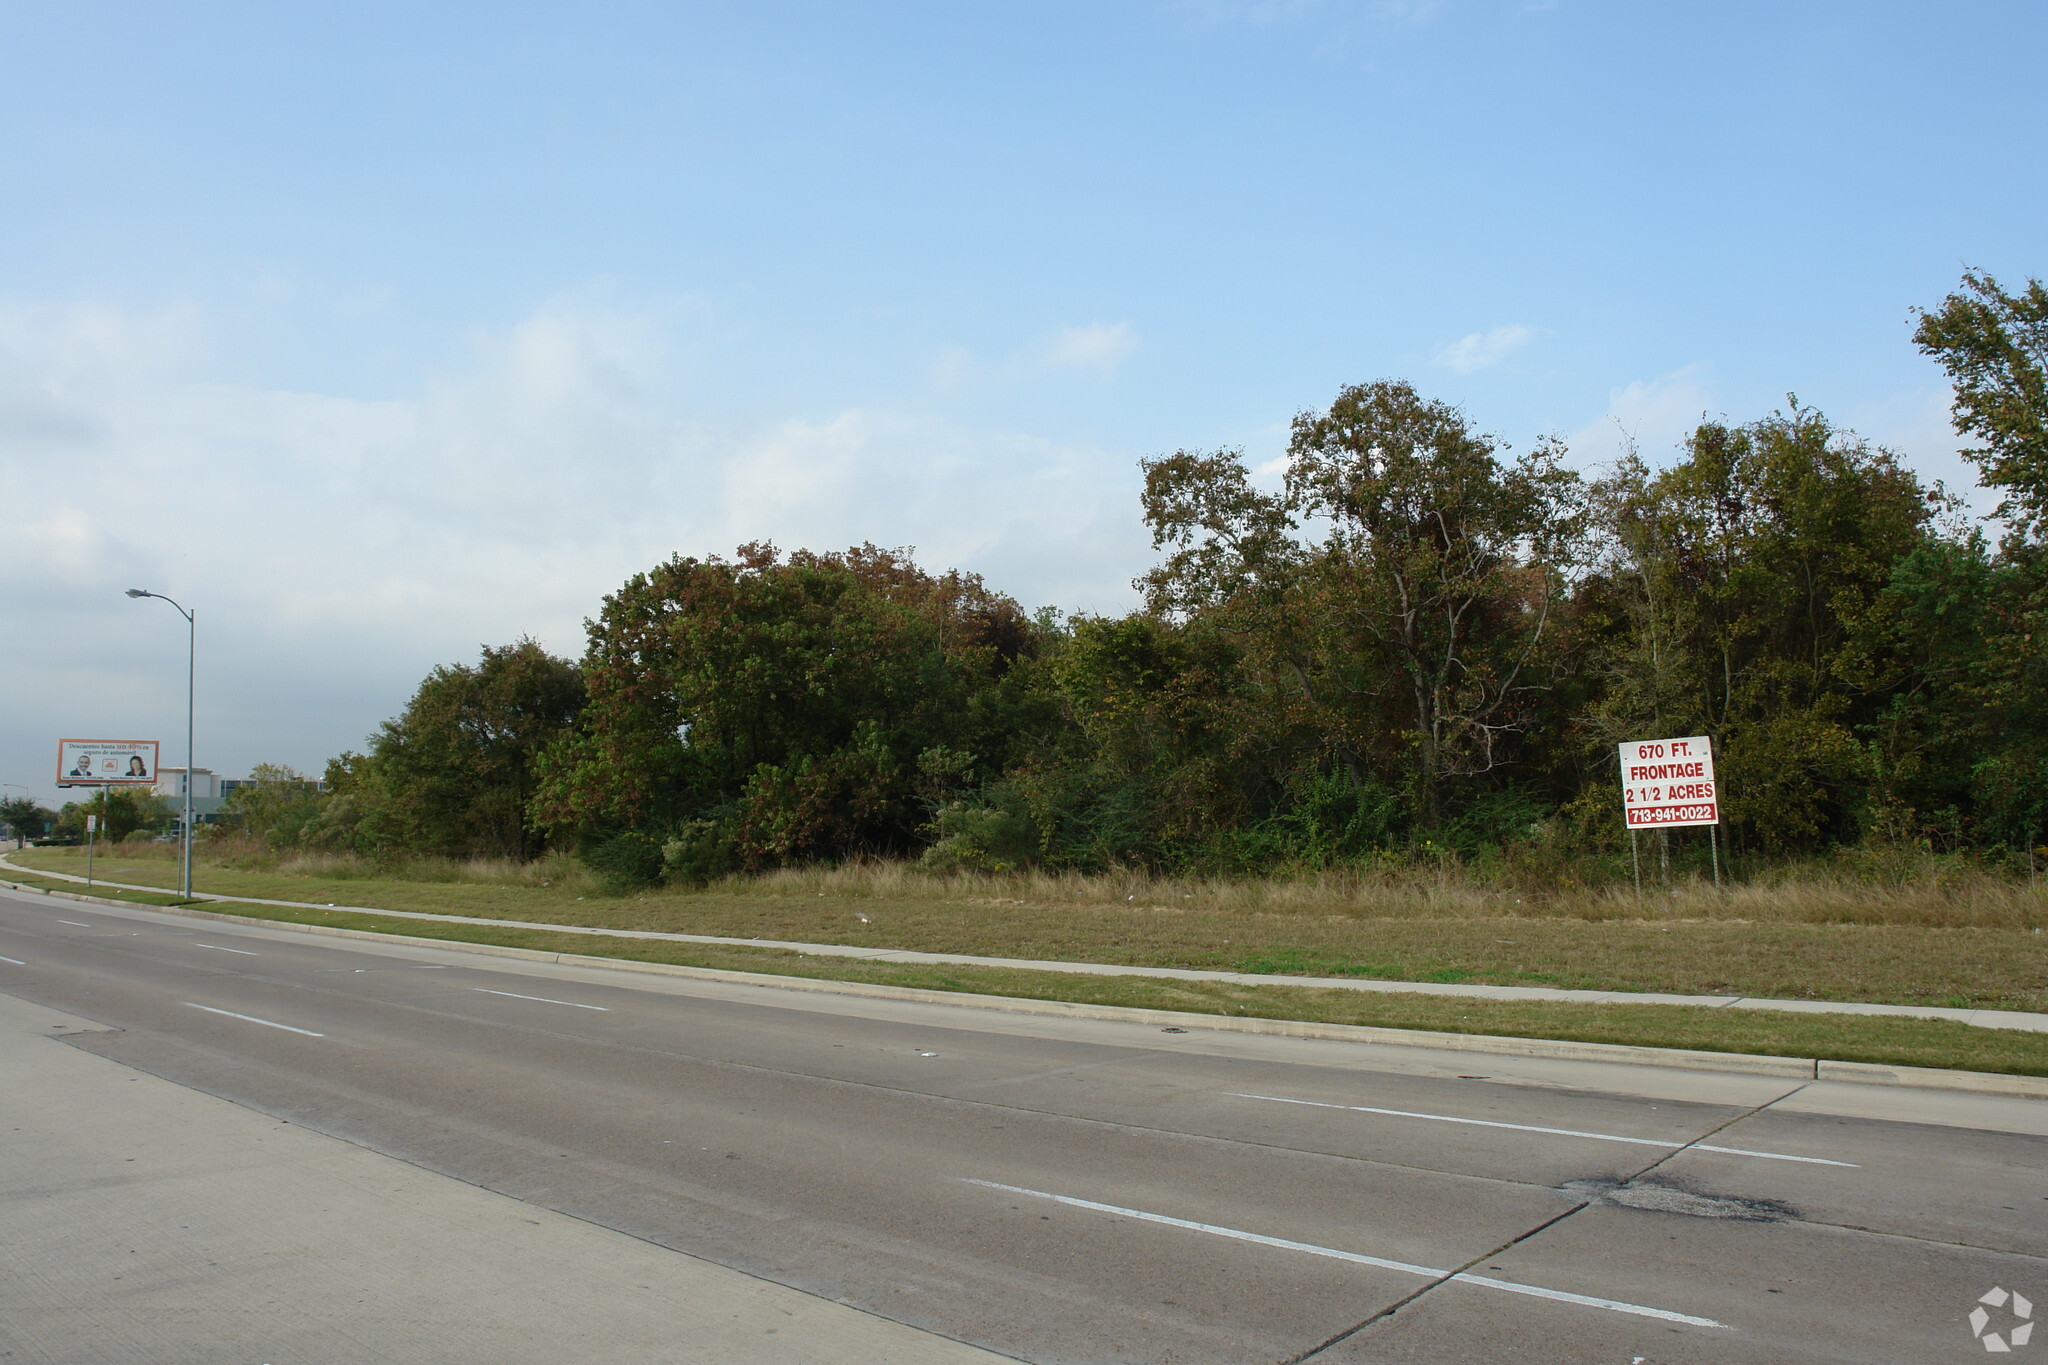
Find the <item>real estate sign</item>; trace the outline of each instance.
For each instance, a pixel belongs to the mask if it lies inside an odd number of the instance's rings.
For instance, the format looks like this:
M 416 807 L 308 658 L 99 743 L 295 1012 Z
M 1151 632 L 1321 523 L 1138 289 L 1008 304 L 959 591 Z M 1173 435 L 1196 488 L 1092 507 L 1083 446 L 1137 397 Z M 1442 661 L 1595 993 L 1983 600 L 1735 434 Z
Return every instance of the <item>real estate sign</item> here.
M 60 739 L 56 785 L 65 786 L 153 785 L 157 779 L 158 740 L 116 740 Z
M 1686 738 L 1624 742 L 1619 746 L 1626 826 L 1633 829 L 1719 824 L 1718 798 L 1711 741 L 1704 735 Z

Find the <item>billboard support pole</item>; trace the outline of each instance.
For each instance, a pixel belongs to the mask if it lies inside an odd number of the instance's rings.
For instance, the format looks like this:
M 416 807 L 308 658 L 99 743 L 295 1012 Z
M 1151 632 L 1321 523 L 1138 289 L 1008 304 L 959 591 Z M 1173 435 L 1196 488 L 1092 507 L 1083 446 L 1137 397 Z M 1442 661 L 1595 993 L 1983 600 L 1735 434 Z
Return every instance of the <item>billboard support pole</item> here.
M 1712 853 L 1714 886 L 1718 892 L 1721 886 L 1721 882 L 1718 855 L 1718 826 L 1709 826 L 1710 834 L 1710 844 Z
M 1640 902 L 1642 897 L 1642 885 L 1640 860 L 1636 830 L 1630 829 L 1631 856 L 1634 873 L 1634 878 L 1637 901 Z

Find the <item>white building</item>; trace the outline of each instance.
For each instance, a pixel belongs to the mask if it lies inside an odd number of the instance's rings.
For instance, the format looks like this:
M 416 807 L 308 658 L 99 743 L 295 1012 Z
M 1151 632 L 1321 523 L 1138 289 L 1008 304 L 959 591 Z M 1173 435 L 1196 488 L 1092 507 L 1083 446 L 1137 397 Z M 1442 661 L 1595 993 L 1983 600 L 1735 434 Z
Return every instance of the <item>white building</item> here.
M 157 771 L 157 779 L 152 789 L 156 796 L 181 799 L 186 795 L 187 771 L 184 767 L 160 767 Z M 202 767 L 191 769 L 192 795 L 195 801 L 221 797 L 219 777 L 212 770 Z
M 192 792 L 191 803 L 196 823 L 205 823 L 219 816 L 223 803 L 222 781 L 214 771 L 203 767 L 194 767 L 191 778 Z M 181 822 L 186 790 L 187 771 L 184 767 L 159 767 L 152 793 L 173 807 Z

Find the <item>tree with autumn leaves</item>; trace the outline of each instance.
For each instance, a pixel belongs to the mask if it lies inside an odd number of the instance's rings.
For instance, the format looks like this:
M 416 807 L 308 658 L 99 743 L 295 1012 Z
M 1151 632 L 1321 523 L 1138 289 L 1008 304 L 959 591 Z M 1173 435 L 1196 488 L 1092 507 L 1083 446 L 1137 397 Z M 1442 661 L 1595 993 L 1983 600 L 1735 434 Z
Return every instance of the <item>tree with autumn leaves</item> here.
M 723 850 L 742 867 L 916 850 L 933 801 L 956 788 L 985 784 L 1003 771 L 1017 736 L 1021 698 L 1012 677 L 1034 652 L 1036 631 L 1014 601 L 989 591 L 971 574 L 926 574 L 904 555 L 865 545 L 840 555 L 780 554 L 771 545 L 743 546 L 734 560 L 676 558 L 628 581 L 592 622 L 583 671 L 588 697 L 581 724 L 547 755 L 535 820 L 556 835 L 594 844 L 646 830 Z
M 629 883 L 864 856 L 921 857 L 934 868 L 1151 866 L 1238 873 L 1358 861 L 1418 847 L 1611 853 L 1620 846 L 1615 741 L 1699 732 L 1715 737 L 1730 844 L 1759 857 L 1799 856 L 1874 840 L 1941 850 L 2032 846 L 2048 819 L 2048 296 L 2037 281 L 2015 295 L 1975 272 L 1915 333 L 1955 380 L 1957 420 L 2005 518 L 1996 546 L 1964 518 L 1958 499 L 1797 400 L 1755 422 L 1703 421 L 1661 469 L 1635 455 L 1583 476 L 1553 439 L 1515 449 L 1400 380 L 1355 385 L 1295 419 L 1280 478 L 1261 478 L 1238 451 L 1181 451 L 1144 462 L 1143 514 L 1161 559 L 1139 582 L 1144 606 L 1121 617 L 1032 616 L 972 575 L 920 568 L 907 551 L 784 552 L 756 543 L 728 558 L 676 558 L 634 577 L 603 602 L 580 665 L 549 658 L 529 641 L 435 674 L 364 755 L 339 760 L 309 841 L 346 830 L 356 846 L 518 852 L 573 845 Z

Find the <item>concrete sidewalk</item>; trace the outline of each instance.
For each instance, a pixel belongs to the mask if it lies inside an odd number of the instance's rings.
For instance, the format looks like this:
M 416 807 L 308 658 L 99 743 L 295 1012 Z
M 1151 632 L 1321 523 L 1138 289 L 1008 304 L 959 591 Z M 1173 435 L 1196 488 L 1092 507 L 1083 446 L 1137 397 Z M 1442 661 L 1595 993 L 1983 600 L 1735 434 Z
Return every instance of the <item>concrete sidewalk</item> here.
M 765 939 L 745 939 L 673 932 L 599 928 L 445 914 L 195 893 L 195 901 L 326 909 L 418 920 L 722 946 L 777 948 L 811 955 L 918 964 L 980 966 L 1112 976 L 1139 976 L 1250 985 L 1280 985 L 1507 1000 L 1670 1005 L 1945 1019 L 1990 1028 L 2048 1033 L 2048 1013 L 1735 996 L 1719 996 L 1359 979 L 1347 977 L 1312 977 L 1096 963 L 1032 960 Z M 82 885 L 82 877 L 17 866 L 0 854 L 0 868 Z M 162 893 L 164 888 L 124 884 L 97 878 L 94 885 Z
M 238 1365 L 362 1365 L 367 1362 L 521 1365 L 767 1361 L 844 1365 L 970 1365 L 1004 1358 L 474 1187 L 130 1069 L 60 1042 L 57 1037 L 99 1025 L 0 994 L 0 1094 L 6 1095 L 0 1173 L 0 1360 L 48 1365 L 151 1365 L 174 1360 Z

